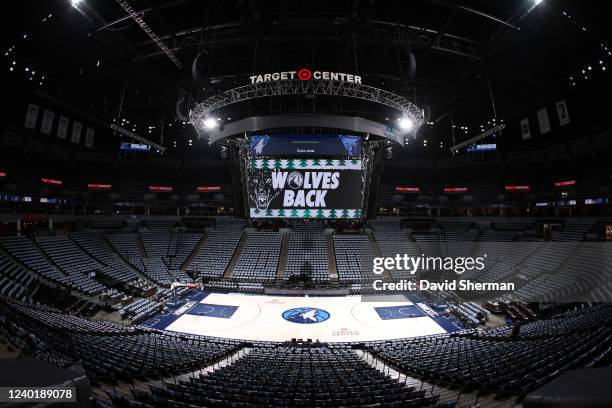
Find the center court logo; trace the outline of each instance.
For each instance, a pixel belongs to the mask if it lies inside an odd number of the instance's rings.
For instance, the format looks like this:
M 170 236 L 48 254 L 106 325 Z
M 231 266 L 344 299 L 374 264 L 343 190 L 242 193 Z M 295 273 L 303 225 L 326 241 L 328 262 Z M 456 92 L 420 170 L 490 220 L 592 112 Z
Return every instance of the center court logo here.
M 282 314 L 283 319 L 293 323 L 304 324 L 311 324 L 324 322 L 330 318 L 330 313 L 325 310 L 316 308 L 306 307 L 299 308 L 295 308 L 284 311 Z

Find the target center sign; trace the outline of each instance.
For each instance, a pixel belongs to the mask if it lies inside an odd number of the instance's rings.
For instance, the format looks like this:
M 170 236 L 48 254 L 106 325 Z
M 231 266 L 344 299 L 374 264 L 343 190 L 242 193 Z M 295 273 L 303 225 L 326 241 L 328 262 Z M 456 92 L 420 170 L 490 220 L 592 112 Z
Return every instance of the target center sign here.
M 308 68 L 302 68 L 297 71 L 285 71 L 261 74 L 250 76 L 251 84 L 287 80 L 299 79 L 305 81 L 313 79 L 316 80 L 327 80 L 347 82 L 361 84 L 361 76 L 353 74 L 326 71 L 314 70 L 314 71 Z

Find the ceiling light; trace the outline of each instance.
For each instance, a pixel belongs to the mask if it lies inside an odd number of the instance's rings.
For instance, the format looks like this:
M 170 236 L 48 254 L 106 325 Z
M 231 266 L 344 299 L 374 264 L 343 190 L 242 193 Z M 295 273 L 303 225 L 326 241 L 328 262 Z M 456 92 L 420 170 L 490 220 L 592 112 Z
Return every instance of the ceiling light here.
M 206 129 L 213 129 L 217 127 L 218 123 L 216 119 L 212 117 L 208 117 L 203 120 L 203 124 Z
M 410 130 L 414 127 L 414 123 L 413 120 L 407 117 L 402 117 L 404 118 L 398 119 L 399 125 L 399 127 L 403 130 L 409 131 Z

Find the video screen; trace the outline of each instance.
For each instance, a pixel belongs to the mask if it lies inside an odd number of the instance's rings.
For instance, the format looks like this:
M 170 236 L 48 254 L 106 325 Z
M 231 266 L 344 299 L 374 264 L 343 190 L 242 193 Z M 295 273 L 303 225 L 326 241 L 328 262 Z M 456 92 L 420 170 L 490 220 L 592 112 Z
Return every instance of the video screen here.
M 315 159 L 251 159 L 248 174 L 248 199 L 251 218 L 360 218 L 363 198 L 362 179 L 362 160 L 347 160 Z
M 150 150 L 150 146 L 145 144 L 123 142 L 122 144 L 121 142 L 120 148 L 121 150 L 138 151 L 148 151 Z
M 342 156 L 357 157 L 361 155 L 361 137 L 353 135 L 319 134 L 279 134 L 267 135 L 253 135 L 250 137 L 249 152 L 250 157 L 263 157 L 276 156 L 285 157 L 309 155 L 312 156 Z

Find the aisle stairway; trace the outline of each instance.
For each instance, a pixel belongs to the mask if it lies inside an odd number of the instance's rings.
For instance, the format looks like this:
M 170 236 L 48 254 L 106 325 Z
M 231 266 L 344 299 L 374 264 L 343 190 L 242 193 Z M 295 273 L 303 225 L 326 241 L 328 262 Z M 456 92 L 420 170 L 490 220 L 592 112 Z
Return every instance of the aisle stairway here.
M 453 406 L 456 408 L 519 408 L 523 405 L 513 397 L 502 399 L 496 399 L 496 395 L 491 393 L 482 394 L 477 391 L 467 392 L 449 387 L 437 385 L 403 374 L 385 363 L 366 350 L 355 350 L 368 364 L 385 374 L 401 383 L 405 384 L 418 390 L 427 390 L 427 395 L 438 395 L 442 404 L 448 404 L 445 406 Z
M 234 270 L 235 266 L 243 251 L 247 239 L 247 235 L 244 230 L 241 235 L 240 240 L 232 257 L 222 277 L 225 279 L 232 277 Z

